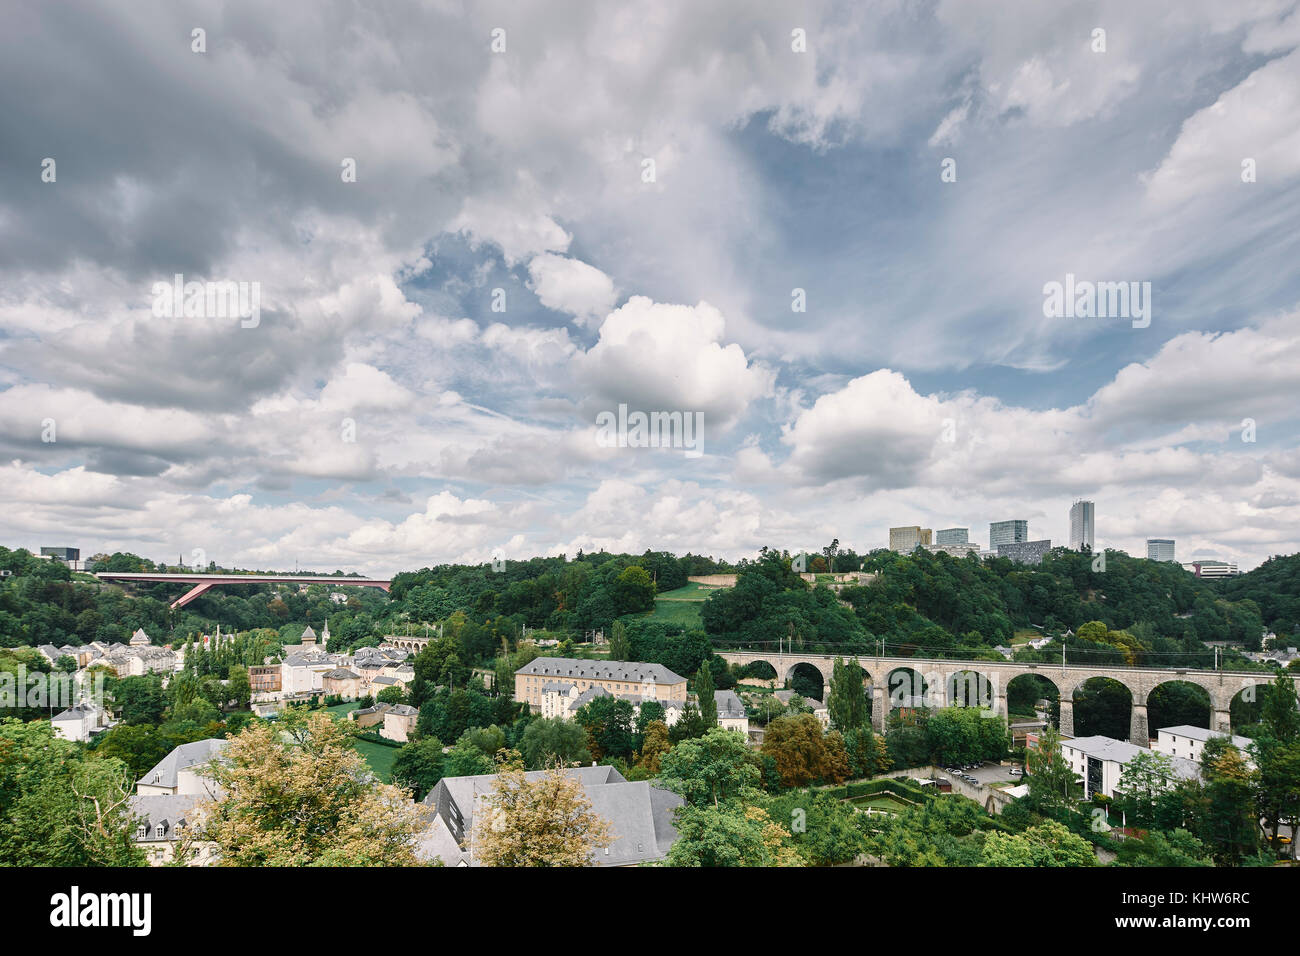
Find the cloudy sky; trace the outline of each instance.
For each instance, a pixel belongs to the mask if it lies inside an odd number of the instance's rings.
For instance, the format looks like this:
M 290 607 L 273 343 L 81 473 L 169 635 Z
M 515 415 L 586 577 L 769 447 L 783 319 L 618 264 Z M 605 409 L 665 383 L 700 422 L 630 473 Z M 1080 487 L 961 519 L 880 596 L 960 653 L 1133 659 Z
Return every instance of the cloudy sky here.
M 1034 0 L 844 3 L 664 0 L 649 4 L 506 2 L 154 3 L 97 1 L 23 5 L 6 13 L 0 52 L 0 544 L 132 551 L 170 562 L 196 551 L 227 566 L 392 572 L 450 561 L 648 548 L 740 558 L 762 547 L 885 546 L 889 525 L 966 526 L 985 545 L 990 520 L 1028 518 L 1032 537 L 1065 543 L 1072 499 L 1094 499 L 1098 544 L 1144 555 L 1145 537 L 1175 537 L 1180 560 L 1217 556 L 1250 565 L 1300 548 L 1300 21 L 1295 0 L 1045 3 Z M 1077 279 L 1151 283 L 1150 325 L 1119 317 L 1045 318 L 1044 284 Z M 596 416 L 618 408 L 703 414 L 703 454 L 602 444 Z M 155 282 L 257 282 L 260 319 L 155 314 Z

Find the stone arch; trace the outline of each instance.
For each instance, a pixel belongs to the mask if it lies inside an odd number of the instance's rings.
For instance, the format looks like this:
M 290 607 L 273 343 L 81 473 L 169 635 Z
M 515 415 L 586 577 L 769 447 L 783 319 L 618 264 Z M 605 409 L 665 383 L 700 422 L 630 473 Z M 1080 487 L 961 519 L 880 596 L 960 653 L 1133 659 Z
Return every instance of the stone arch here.
M 974 707 L 986 710 L 994 709 L 999 689 L 999 680 L 991 679 L 985 672 L 973 667 L 964 667 L 945 674 L 943 678 L 943 695 L 940 701 L 947 706 Z
M 1215 709 L 1215 695 L 1200 682 L 1182 677 L 1172 677 L 1153 684 L 1146 696 L 1145 702 L 1148 732 L 1152 734 L 1160 728 L 1182 725 L 1208 728 L 1212 726 L 1213 713 Z
M 800 679 L 800 684 L 810 687 L 815 677 L 821 694 L 813 698 L 820 702 L 825 702 L 828 684 L 828 678 L 821 668 L 812 662 L 804 661 L 796 661 L 787 668 L 784 680 L 787 686 L 797 689 L 795 685 L 796 674 Z M 801 696 L 811 696 L 802 693 Z
M 900 708 L 915 708 L 928 706 L 933 699 L 936 681 L 932 676 L 930 680 L 919 669 L 906 665 L 899 665 L 889 669 L 884 675 L 883 684 L 885 698 L 889 709 Z
M 1034 671 L 1027 671 L 1013 675 L 1006 683 L 1009 711 L 1022 710 L 1027 705 L 1031 708 L 1040 699 L 1045 699 L 1049 702 L 1048 709 L 1050 715 L 1054 703 L 1059 702 L 1061 695 L 1060 685 L 1048 675 Z
M 741 666 L 748 669 L 751 676 L 756 679 L 776 681 L 780 676 L 771 662 L 763 658 L 756 658 Z
M 1122 740 L 1132 737 L 1134 703 L 1141 696 L 1122 680 L 1106 675 L 1098 674 L 1079 681 L 1074 685 L 1069 698 L 1072 714 L 1072 735 L 1082 737 L 1100 735 Z M 1065 698 L 1062 698 L 1062 733 L 1068 732 L 1065 728 Z M 1146 745 L 1146 740 L 1139 740 L 1140 745 Z

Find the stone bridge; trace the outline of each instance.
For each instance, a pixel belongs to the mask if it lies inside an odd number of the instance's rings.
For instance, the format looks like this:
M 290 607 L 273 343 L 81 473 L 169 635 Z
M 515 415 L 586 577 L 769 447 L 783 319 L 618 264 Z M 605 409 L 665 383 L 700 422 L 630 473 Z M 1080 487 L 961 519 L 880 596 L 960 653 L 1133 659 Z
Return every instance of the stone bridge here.
M 950 702 L 976 705 L 1001 716 L 1007 716 L 1007 691 L 1012 679 L 1035 674 L 1052 682 L 1059 692 L 1061 733 L 1074 736 L 1073 700 L 1076 692 L 1088 680 L 1100 677 L 1117 681 L 1130 691 L 1132 702 L 1130 741 L 1148 747 L 1147 701 L 1151 692 L 1162 684 L 1175 681 L 1194 684 L 1207 690 L 1211 704 L 1211 729 L 1227 733 L 1231 730 L 1230 705 L 1237 694 L 1274 681 L 1274 672 L 1240 672 L 1186 668 L 1144 668 L 1120 666 L 886 657 L 866 655 L 853 656 L 721 650 L 716 653 L 731 665 L 741 666 L 761 660 L 773 667 L 779 681 L 789 682 L 800 665 L 809 665 L 821 673 L 824 687 L 828 687 L 836 658 L 857 662 L 871 691 L 873 727 L 883 733 L 887 710 L 898 707 L 944 707 Z M 921 686 L 910 671 L 920 675 Z

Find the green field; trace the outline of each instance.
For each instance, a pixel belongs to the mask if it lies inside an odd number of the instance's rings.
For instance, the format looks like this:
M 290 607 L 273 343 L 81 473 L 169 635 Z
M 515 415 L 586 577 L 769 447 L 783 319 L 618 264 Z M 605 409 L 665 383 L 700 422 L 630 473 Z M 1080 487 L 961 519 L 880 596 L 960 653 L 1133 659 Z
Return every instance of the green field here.
M 365 740 L 358 740 L 353 743 L 357 750 L 361 754 L 378 777 L 385 783 L 391 782 L 391 771 L 400 748 L 383 745 Z
M 358 740 L 353 742 L 356 750 L 360 753 L 377 776 L 385 783 L 391 782 L 391 773 L 399 748 L 392 747 L 366 740 Z M 356 702 L 348 702 L 323 708 L 338 720 L 347 720 L 346 714 L 357 707 Z
M 721 589 L 691 582 L 682 587 L 657 595 L 654 611 L 643 613 L 642 618 L 696 630 L 703 627 L 699 612 L 702 604 L 710 594 Z
M 908 808 L 911 805 L 890 794 L 883 793 L 857 798 L 853 798 L 847 801 L 860 810 L 868 808 L 896 813 Z
M 707 598 L 710 594 L 723 589 L 718 587 L 698 584 L 692 582 L 682 587 L 657 595 L 656 601 L 678 601 L 701 602 Z

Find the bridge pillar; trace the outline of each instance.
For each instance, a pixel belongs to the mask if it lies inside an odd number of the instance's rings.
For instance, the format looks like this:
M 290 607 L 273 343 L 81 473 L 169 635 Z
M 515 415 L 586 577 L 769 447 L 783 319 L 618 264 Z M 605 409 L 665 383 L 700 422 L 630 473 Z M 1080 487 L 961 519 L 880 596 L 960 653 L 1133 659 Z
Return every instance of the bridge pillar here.
M 1007 694 L 1003 688 L 993 699 L 993 714 L 998 717 L 1007 718 L 1009 713 L 1008 708 Z
M 876 733 L 884 734 L 886 729 L 886 718 L 888 710 L 888 699 L 884 687 L 878 684 L 872 684 L 872 711 L 871 716 L 873 729 Z
M 1130 744 L 1146 748 L 1150 748 L 1147 708 L 1145 704 L 1133 703 L 1131 712 L 1130 735 Z
M 1073 703 L 1073 699 L 1061 699 L 1059 702 L 1060 718 L 1059 723 L 1059 732 L 1063 735 L 1074 737 L 1074 724 Z
M 1213 712 L 1211 724 L 1213 730 L 1227 734 L 1231 734 L 1231 718 L 1229 709 L 1217 710 Z

